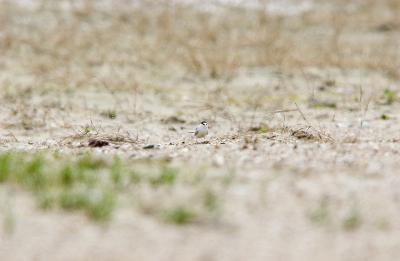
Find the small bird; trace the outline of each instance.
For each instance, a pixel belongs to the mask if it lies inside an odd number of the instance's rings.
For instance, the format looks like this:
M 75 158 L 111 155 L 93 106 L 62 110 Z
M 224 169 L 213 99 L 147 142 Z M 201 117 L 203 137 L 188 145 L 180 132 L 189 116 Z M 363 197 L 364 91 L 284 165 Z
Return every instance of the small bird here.
M 208 135 L 208 125 L 207 121 L 202 121 L 195 129 L 195 131 L 191 131 L 190 133 L 194 133 L 194 136 L 197 138 L 202 138 Z

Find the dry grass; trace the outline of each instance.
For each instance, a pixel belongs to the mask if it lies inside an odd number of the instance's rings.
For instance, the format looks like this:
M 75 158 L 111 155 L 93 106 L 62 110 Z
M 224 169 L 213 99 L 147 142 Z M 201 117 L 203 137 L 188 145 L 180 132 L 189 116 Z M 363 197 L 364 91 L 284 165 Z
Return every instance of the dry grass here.
M 297 16 L 283 17 L 270 13 L 241 8 L 220 8 L 210 13 L 190 5 L 173 5 L 165 1 L 149 1 L 134 5 L 113 5 L 112 9 L 101 8 L 92 1 L 86 1 L 83 5 L 75 6 L 67 1 L 44 1 L 33 10 L 24 8 L 5 1 L 1 2 L 2 10 L 0 45 L 3 59 L 3 67 L 14 72 L 23 72 L 34 77 L 34 86 L 83 87 L 97 85 L 102 82 L 112 89 L 133 89 L 137 78 L 143 70 L 152 73 L 165 70 L 170 74 L 180 70 L 185 74 L 229 78 L 240 68 L 270 66 L 288 72 L 306 67 L 335 67 L 343 70 L 354 67 L 381 71 L 393 77 L 399 77 L 400 58 L 397 51 L 399 26 L 397 0 L 351 3 L 337 1 L 317 4 L 324 6 L 320 12 L 306 12 Z

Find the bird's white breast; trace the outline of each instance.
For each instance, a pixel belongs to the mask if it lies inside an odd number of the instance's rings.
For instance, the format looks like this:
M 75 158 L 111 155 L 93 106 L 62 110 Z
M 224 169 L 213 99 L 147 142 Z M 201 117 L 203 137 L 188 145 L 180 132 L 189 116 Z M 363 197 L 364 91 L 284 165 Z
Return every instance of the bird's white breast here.
M 207 127 L 203 126 L 198 126 L 200 127 L 196 128 L 195 135 L 197 138 L 201 138 L 205 137 L 208 133 L 208 131 Z

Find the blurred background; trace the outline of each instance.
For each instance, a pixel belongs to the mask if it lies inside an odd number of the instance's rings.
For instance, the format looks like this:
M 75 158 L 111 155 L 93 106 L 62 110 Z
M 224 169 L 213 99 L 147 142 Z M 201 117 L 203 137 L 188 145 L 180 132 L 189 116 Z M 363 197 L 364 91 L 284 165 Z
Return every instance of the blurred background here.
M 0 38 L 2 75 L 3 83 L 17 76 L 22 85 L 52 85 L 63 88 L 96 85 L 95 79 L 106 81 L 111 88 L 125 88 L 144 71 L 152 74 L 160 71 L 173 77 L 181 77 L 191 75 L 215 78 L 229 78 L 240 68 L 271 66 L 283 71 L 297 70 L 306 67 L 378 70 L 392 77 L 399 77 L 399 0 L 372 1 L 313 1 L 309 0 L 287 1 L 145 1 L 135 0 L 129 1 L 85 0 L 79 1 L 1 0 Z

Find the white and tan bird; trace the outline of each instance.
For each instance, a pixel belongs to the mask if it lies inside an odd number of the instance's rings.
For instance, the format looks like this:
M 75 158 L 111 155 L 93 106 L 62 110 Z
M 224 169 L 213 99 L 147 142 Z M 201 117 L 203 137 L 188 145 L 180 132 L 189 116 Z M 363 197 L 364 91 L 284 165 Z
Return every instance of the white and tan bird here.
M 195 130 L 190 132 L 190 133 L 194 133 L 194 136 L 197 138 L 203 138 L 208 135 L 208 125 L 207 121 L 202 121 L 195 129 Z

